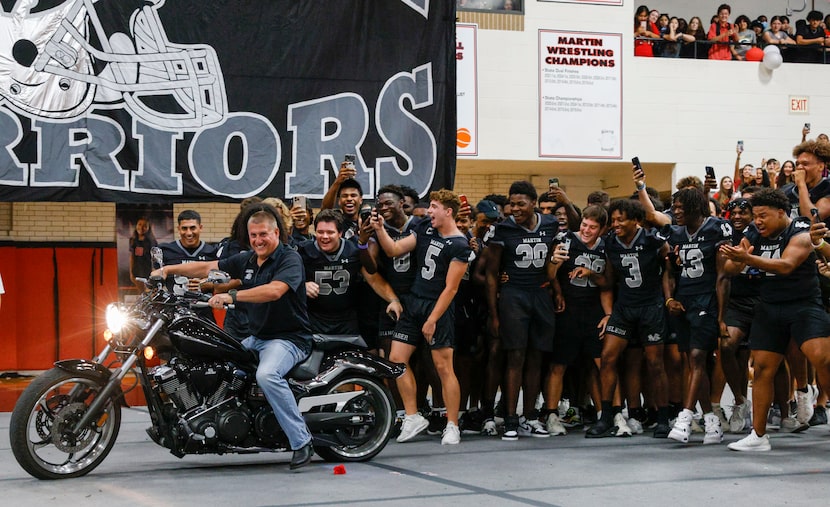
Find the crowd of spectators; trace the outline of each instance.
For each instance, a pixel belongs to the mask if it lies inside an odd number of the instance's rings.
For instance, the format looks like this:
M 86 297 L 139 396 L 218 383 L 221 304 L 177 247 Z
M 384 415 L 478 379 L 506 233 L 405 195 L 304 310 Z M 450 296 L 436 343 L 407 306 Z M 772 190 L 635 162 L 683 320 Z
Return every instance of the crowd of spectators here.
M 727 207 L 729 202 L 741 198 L 748 188 L 752 191 L 761 188 L 783 189 L 798 183 L 795 178 L 796 164 L 793 160 L 786 160 L 782 162 L 772 157 L 762 158 L 757 166 L 742 162 L 744 151 L 743 142 L 739 142 L 736 148 L 736 156 L 733 175 L 725 175 L 717 179 L 717 187 L 714 182 L 710 182 L 712 206 L 718 206 L 718 215 L 728 215 Z M 801 143 L 805 142 L 810 131 L 810 124 L 805 124 L 802 130 Z M 821 133 L 817 136 L 816 141 L 822 143 L 830 142 L 827 134 Z M 828 176 L 826 169 L 822 174 L 823 179 Z
M 740 14 L 731 22 L 732 10 L 728 4 L 721 4 L 709 20 L 708 30 L 700 17 L 695 16 L 688 20 L 642 5 L 637 8 L 634 19 L 635 55 L 644 57 L 689 58 L 719 60 L 761 60 L 764 54 L 757 50 L 750 52 L 753 48 L 762 49 L 770 45 L 778 46 L 785 62 L 816 63 L 826 63 L 827 48 L 830 44 L 830 17 L 817 10 L 810 11 L 804 20 L 797 20 L 792 26 L 788 15 L 776 15 L 769 18 L 763 14 L 752 20 L 746 15 Z
M 507 11 L 522 11 L 522 0 L 456 0 L 456 4 L 458 9 Z

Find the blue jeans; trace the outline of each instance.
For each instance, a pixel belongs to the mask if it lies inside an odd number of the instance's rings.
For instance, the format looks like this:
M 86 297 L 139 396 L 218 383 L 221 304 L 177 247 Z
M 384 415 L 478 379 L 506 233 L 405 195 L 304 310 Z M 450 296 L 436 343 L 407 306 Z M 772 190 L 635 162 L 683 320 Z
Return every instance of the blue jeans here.
M 259 353 L 259 363 L 256 374 L 256 379 L 258 384 L 272 408 L 278 423 L 288 438 L 292 450 L 298 450 L 311 441 L 311 436 L 304 420 L 300 413 L 294 396 L 287 382 L 284 378 L 293 367 L 305 359 L 306 355 L 294 344 L 287 340 L 276 339 L 272 340 L 264 340 L 251 336 L 242 341 L 242 345 L 248 349 Z

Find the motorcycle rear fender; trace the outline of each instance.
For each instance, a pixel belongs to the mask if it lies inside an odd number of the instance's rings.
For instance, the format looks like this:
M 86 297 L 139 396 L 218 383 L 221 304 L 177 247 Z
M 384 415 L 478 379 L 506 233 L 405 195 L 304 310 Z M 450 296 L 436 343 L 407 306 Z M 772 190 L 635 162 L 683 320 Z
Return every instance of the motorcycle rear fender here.
M 366 371 L 368 367 L 376 375 L 383 378 L 396 378 L 403 374 L 405 370 L 405 366 L 399 363 L 395 363 L 361 350 L 350 350 L 337 353 L 330 357 L 335 363 L 339 362 L 343 366 L 360 371 Z
M 56 367 L 71 373 L 76 372 L 90 374 L 92 375 L 104 385 L 109 379 L 111 375 L 111 371 L 99 363 L 83 359 L 71 359 L 69 360 L 64 360 L 54 363 Z

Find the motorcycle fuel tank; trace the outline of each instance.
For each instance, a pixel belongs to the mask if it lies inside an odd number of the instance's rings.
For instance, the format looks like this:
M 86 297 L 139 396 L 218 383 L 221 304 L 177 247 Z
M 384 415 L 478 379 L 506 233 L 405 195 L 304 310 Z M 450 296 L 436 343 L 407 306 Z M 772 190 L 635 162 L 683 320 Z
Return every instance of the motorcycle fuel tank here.
M 226 333 L 215 324 L 201 319 L 193 315 L 185 315 L 177 318 L 169 325 L 168 334 L 174 346 L 184 354 L 194 357 L 219 359 L 225 361 L 232 361 L 240 365 L 247 365 L 256 366 L 256 356 L 250 351 L 244 348 L 240 342 Z

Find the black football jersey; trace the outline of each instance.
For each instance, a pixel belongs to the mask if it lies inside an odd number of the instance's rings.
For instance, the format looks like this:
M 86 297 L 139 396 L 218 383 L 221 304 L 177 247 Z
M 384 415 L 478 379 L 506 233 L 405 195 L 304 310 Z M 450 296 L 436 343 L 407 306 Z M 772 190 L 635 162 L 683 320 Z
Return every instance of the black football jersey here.
M 537 213 L 537 225 L 532 231 L 517 224 L 512 216 L 496 225 L 493 238 L 489 240 L 490 244 L 501 245 L 502 253 L 500 270 L 509 276 L 504 286 L 523 288 L 539 288 L 546 282 L 546 261 L 550 255 L 552 242 L 558 233 L 558 223 L 554 215 L 545 215 Z
M 663 259 L 660 255 L 660 250 L 666 241 L 658 236 L 654 230 L 647 230 L 640 227 L 630 244 L 624 244 L 612 230 L 605 238 L 606 257 L 615 270 L 617 294 L 616 298 L 629 306 L 645 306 L 663 302 L 662 277 Z

